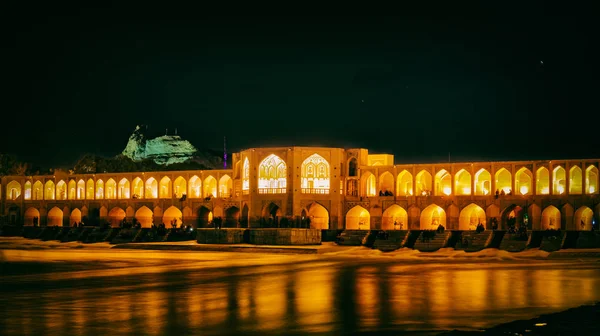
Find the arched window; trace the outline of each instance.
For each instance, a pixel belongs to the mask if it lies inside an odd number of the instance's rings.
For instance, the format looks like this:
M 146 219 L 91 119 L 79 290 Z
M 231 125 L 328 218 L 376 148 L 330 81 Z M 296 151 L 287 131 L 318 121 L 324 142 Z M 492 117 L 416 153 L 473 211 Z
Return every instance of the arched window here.
M 455 186 L 454 190 L 456 195 L 470 195 L 471 193 L 471 174 L 467 171 L 465 169 L 461 169 L 456 173 L 455 178 Z
M 515 188 L 518 194 L 525 195 L 529 194 L 532 189 L 532 174 L 527 168 L 523 167 L 516 172 L 515 177 Z
M 351 158 L 348 165 L 348 176 L 350 177 L 354 177 L 358 176 L 357 167 L 358 169 L 357 159 L 355 158 Z
M 444 169 L 441 169 L 435 176 L 435 195 L 438 196 L 446 195 L 450 195 L 452 191 L 451 182 L 452 179 L 450 173 L 448 172 Z
M 249 162 L 248 157 L 244 158 L 242 174 L 242 193 L 245 194 L 249 194 L 250 187 L 249 183 L 250 181 L 249 177 L 250 175 L 250 171 Z
M 304 160 L 301 167 L 301 189 L 302 193 L 321 194 L 329 194 L 330 186 L 330 167 L 328 162 L 324 158 L 317 154 L 313 154 Z
M 396 191 L 397 195 L 402 196 L 408 196 L 413 195 L 413 190 L 412 185 L 413 183 L 412 178 L 412 174 L 405 170 L 404 170 L 398 175 L 396 185 L 397 183 Z
M 258 192 L 262 194 L 277 193 L 287 193 L 287 171 L 285 162 L 280 158 L 272 153 L 264 159 L 259 165 Z
M 202 191 L 201 187 L 202 183 L 199 177 L 195 175 L 189 180 L 189 197 L 196 198 L 200 198 L 202 195 Z
M 566 178 L 566 174 L 565 169 L 560 166 L 558 166 L 553 169 L 553 194 L 558 195 L 563 194 L 566 190 L 566 184 L 565 186 Z
M 475 189 L 475 195 L 489 195 L 491 188 L 491 175 L 486 169 L 482 168 L 475 173 L 474 187 Z
M 547 195 L 550 193 L 549 184 L 549 171 L 546 167 L 541 167 L 537 170 L 536 175 L 536 194 L 539 195 Z
M 598 193 L 598 170 L 595 166 L 591 165 L 586 168 L 586 193 L 589 194 L 593 194 Z
M 574 166 L 570 169 L 569 176 L 569 194 L 581 194 L 582 192 L 582 171 L 580 167 L 578 166 Z

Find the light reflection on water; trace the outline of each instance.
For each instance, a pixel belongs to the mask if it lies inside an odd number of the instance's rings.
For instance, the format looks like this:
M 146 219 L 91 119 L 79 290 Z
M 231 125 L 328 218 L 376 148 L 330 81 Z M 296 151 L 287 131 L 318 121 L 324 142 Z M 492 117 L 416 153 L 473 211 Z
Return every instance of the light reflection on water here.
M 457 268 L 447 265 L 425 268 L 418 272 L 401 265 L 314 266 L 309 268 L 261 266 L 250 274 L 238 268 L 218 271 L 209 278 L 200 270 L 193 269 L 167 273 L 153 273 L 95 279 L 91 278 L 31 283 L 26 286 L 3 284 L 0 300 L 0 333 L 7 335 L 80 335 L 249 334 L 302 334 L 311 333 L 342 334 L 357 331 L 405 330 L 434 331 L 484 328 L 517 319 L 527 319 L 543 313 L 561 310 L 600 300 L 600 269 Z

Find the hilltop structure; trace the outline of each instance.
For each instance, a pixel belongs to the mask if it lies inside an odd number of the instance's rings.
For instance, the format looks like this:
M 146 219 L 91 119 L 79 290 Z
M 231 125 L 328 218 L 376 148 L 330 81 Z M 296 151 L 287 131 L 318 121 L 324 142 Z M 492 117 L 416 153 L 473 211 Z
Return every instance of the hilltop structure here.
M 128 142 L 122 154 L 134 161 L 141 161 L 147 159 L 151 159 L 158 164 L 166 165 L 185 162 L 194 158 L 198 151 L 189 141 L 183 139 L 177 135 L 165 135 L 148 140 L 144 132 L 148 127 L 137 125 Z

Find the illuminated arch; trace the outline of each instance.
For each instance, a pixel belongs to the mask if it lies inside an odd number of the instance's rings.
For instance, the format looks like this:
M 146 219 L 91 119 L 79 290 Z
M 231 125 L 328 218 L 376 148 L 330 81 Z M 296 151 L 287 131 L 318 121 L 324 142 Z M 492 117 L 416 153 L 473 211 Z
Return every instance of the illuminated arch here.
M 591 165 L 586 168 L 585 174 L 586 184 L 586 193 L 589 194 L 593 194 L 598 193 L 598 170 L 595 166 Z
M 329 194 L 330 186 L 330 166 L 327 160 L 317 154 L 313 154 L 304 160 L 301 166 L 301 189 L 302 193 Z
M 423 196 L 430 195 L 432 190 L 432 178 L 431 174 L 427 171 L 425 170 L 421 170 L 416 176 L 416 195 L 419 196 Z
M 171 227 L 170 225 L 174 219 L 179 227 L 182 223 L 182 216 L 183 216 L 182 212 L 178 208 L 174 206 L 171 206 L 165 210 L 163 214 L 162 221 L 162 223 L 166 225 L 167 227 Z
M 27 200 L 31 200 L 32 194 L 32 185 L 30 181 L 27 181 L 24 186 L 24 199 Z
M 593 222 L 594 213 L 590 208 L 586 206 L 582 206 L 575 212 L 573 224 L 574 224 L 575 230 L 587 231 L 591 231 Z
M 15 180 L 11 180 L 6 186 L 6 199 L 9 200 L 16 200 L 21 194 L 21 184 Z
M 435 176 L 435 196 L 450 195 L 452 192 L 452 187 L 451 185 L 452 181 L 452 177 L 450 173 L 444 169 L 441 169 Z
M 432 204 L 427 207 L 421 212 L 420 221 L 420 230 L 435 230 L 441 225 L 446 229 L 446 214 L 444 209 L 435 204 Z
M 95 194 L 94 185 L 94 180 L 90 178 L 86 183 L 86 198 L 92 200 L 94 199 L 94 192 Z
M 204 180 L 203 185 L 204 185 L 203 196 L 205 197 L 216 197 L 217 193 L 217 182 L 215 178 L 211 175 L 210 175 Z
M 413 190 L 412 186 L 413 182 L 412 174 L 406 170 L 404 170 L 397 176 L 396 189 L 396 195 L 403 196 L 412 196 L 413 194 Z
M 77 199 L 80 200 L 85 199 L 85 181 L 82 179 L 80 179 L 77 183 L 77 189 L 76 194 L 77 192 Z
M 147 206 L 143 206 L 137 210 L 134 215 L 135 219 L 139 222 L 142 227 L 151 227 L 153 222 L 153 212 Z
M 144 185 L 143 181 L 140 177 L 136 177 L 132 182 L 132 198 L 136 199 L 143 198 L 144 198 Z
M 379 176 L 379 183 L 378 188 L 379 192 L 383 195 L 387 195 L 392 196 L 394 192 L 394 178 L 392 174 L 388 171 L 386 171 Z
M 245 157 L 243 162 L 242 179 L 242 188 L 243 194 L 248 194 L 248 193 L 250 189 L 250 168 L 249 161 L 247 157 Z
M 201 206 L 197 208 L 195 212 L 197 216 L 197 222 L 196 227 L 201 228 L 206 228 L 212 220 L 213 219 L 213 215 L 211 211 L 206 207 L 205 206 Z
M 239 226 L 240 209 L 239 208 L 235 206 L 231 206 L 225 210 L 225 218 L 223 223 L 223 227 L 234 228 L 240 227 Z M 183 212 L 185 218 L 186 214 L 185 208 Z
M 548 195 L 550 192 L 549 184 L 550 186 L 549 177 L 549 170 L 545 167 L 541 167 L 537 170 L 536 175 L 536 194 L 539 195 Z
M 563 194 L 566 190 L 566 172 L 564 168 L 560 166 L 556 166 L 553 170 L 552 178 L 553 184 L 553 194 L 558 195 Z
M 73 225 L 75 223 L 80 223 L 82 220 L 82 212 L 78 209 L 76 208 L 72 210 L 70 214 L 70 222 L 69 220 L 70 225 Z
M 496 186 L 496 190 L 500 192 L 504 191 L 505 194 L 508 194 L 512 192 L 511 180 L 512 178 L 511 173 L 505 168 L 501 168 L 496 172 L 495 176 Z
M 118 227 L 121 222 L 126 216 L 126 214 L 124 210 L 118 207 L 114 207 L 109 211 L 108 216 L 108 220 L 110 223 L 112 227 Z
M 24 225 L 29 226 L 33 226 L 35 221 L 34 218 L 38 218 L 38 225 L 39 223 L 40 213 L 37 208 L 31 207 L 25 211 L 24 216 Z
M 219 183 L 219 197 L 224 198 L 226 198 L 231 197 L 232 185 L 232 180 L 229 175 L 225 174 L 220 178 Z
M 71 200 L 77 199 L 77 185 L 75 181 L 76 180 L 71 179 L 68 183 L 68 199 Z
M 531 193 L 532 189 L 532 184 L 533 176 L 531 172 L 527 168 L 523 167 L 519 169 L 515 175 L 515 188 L 516 192 L 522 195 L 526 195 Z
M 492 189 L 491 184 L 492 178 L 491 180 L 491 175 L 486 169 L 482 168 L 476 172 L 474 181 L 475 195 L 489 195 Z
M 189 191 L 188 196 L 194 198 L 198 198 L 202 197 L 202 188 L 201 190 L 202 184 L 201 179 L 197 176 L 195 175 L 189 179 Z
M 53 181 L 52 180 L 48 180 L 45 185 L 44 199 L 47 200 L 54 200 L 55 198 L 55 185 Z
M 455 175 L 455 186 L 454 191 L 455 195 L 471 195 L 471 174 L 467 171 L 464 169 L 460 169 Z
M 372 173 L 368 171 L 361 175 L 361 195 L 364 195 L 368 197 L 377 195 L 376 188 L 376 182 L 375 177 Z
M 561 213 L 556 207 L 552 206 L 548 206 L 542 211 L 541 218 L 541 230 L 553 229 L 557 230 L 561 228 Z
M 180 198 L 185 194 L 187 194 L 187 182 L 181 175 L 174 180 L 173 187 L 173 193 L 176 198 Z
M 128 179 L 126 178 L 122 178 L 119 182 L 117 191 L 118 195 L 118 199 L 129 199 L 130 197 L 130 183 Z
M 33 185 L 33 200 L 41 200 L 43 199 L 44 191 L 43 185 L 41 181 L 37 180 Z
M 323 206 L 317 202 L 313 202 L 306 208 L 308 209 L 307 214 L 308 218 L 310 218 L 310 229 L 329 229 L 329 213 L 327 209 Z
M 171 180 L 169 177 L 165 176 L 161 179 L 159 187 L 159 198 L 171 198 Z
M 151 177 L 146 180 L 145 185 L 145 193 L 144 197 L 147 199 L 154 199 L 158 198 L 158 183 L 154 177 Z
M 406 210 L 397 204 L 393 204 L 385 210 L 382 216 L 382 230 L 408 230 L 408 214 Z
M 570 169 L 569 174 L 569 194 L 582 194 L 582 171 L 580 167 L 578 166 L 574 166 Z
M 96 195 L 96 199 L 104 199 L 104 183 L 102 179 L 98 179 L 96 182 L 96 192 L 95 190 Z
M 355 206 L 347 212 L 345 220 L 346 228 L 348 230 L 370 230 L 370 215 L 368 211 L 364 208 L 359 205 Z
M 47 217 L 47 226 L 63 226 L 63 211 L 59 208 L 55 206 L 48 212 Z
M 473 203 L 471 203 L 464 208 L 460 213 L 459 218 L 459 230 L 476 230 L 477 226 L 481 223 L 486 228 L 486 215 L 484 210 L 479 206 Z
M 114 180 L 111 178 L 106 182 L 105 189 L 106 187 L 105 194 L 106 199 L 116 199 L 117 193 L 116 188 L 117 190 L 117 186 L 115 180 Z
M 259 165 L 259 174 L 258 183 L 259 193 L 286 193 L 287 183 L 287 168 L 285 163 L 281 158 L 274 154 L 271 154 L 261 161 Z
M 59 200 L 66 200 L 67 198 L 67 184 L 62 180 L 60 180 L 56 185 L 56 198 Z

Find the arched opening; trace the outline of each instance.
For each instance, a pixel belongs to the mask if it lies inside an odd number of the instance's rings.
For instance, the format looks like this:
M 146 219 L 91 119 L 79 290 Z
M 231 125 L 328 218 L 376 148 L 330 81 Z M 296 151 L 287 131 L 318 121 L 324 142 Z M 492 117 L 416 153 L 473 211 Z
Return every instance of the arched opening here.
M 77 186 L 75 180 L 70 179 L 68 183 L 68 199 L 71 200 L 77 199 L 77 194 L 76 189 L 77 191 Z
M 368 211 L 364 208 L 359 205 L 355 206 L 347 212 L 345 220 L 346 228 L 348 230 L 370 230 L 370 215 Z
M 217 193 L 217 182 L 215 178 L 213 176 L 209 175 L 204 181 L 204 187 L 203 196 L 206 197 L 216 197 Z
M 472 203 L 467 206 L 460 212 L 459 219 L 459 230 L 476 230 L 478 225 L 481 224 L 486 228 L 486 215 L 484 210 L 479 206 L 473 203 Z
M 24 218 L 24 225 L 28 226 L 39 225 L 40 212 L 35 208 L 31 207 L 25 211 Z
M 595 166 L 591 165 L 586 168 L 586 193 L 589 194 L 594 194 L 598 192 L 598 170 Z
M 171 190 L 171 181 L 169 177 L 165 176 L 161 179 L 159 187 L 159 197 L 163 199 L 167 199 L 172 197 Z
M 365 172 L 361 177 L 361 195 L 363 195 L 369 197 L 377 195 L 376 190 L 376 180 L 374 175 L 370 172 Z
M 42 200 L 43 198 L 43 184 L 38 179 L 33 185 L 33 200 Z
M 244 194 L 248 194 L 250 189 L 250 168 L 249 161 L 247 157 L 245 157 L 244 160 L 243 164 L 242 177 L 242 193 Z
M 329 229 L 329 213 L 327 209 L 323 206 L 317 202 L 313 202 L 307 207 L 308 211 L 304 215 L 309 219 L 310 223 L 310 229 L 320 229 L 324 230 Z
M 72 210 L 70 214 L 70 220 L 69 224 L 72 226 L 76 223 L 81 223 L 82 219 L 82 214 L 80 210 L 76 208 Z
M 124 210 L 118 207 L 114 207 L 109 211 L 108 216 L 108 221 L 112 227 L 119 227 L 121 223 L 126 216 L 126 214 Z
M 181 176 L 179 176 L 174 180 L 173 187 L 173 193 L 175 197 L 175 198 L 179 199 L 183 197 L 183 195 L 187 193 L 187 184 L 185 179 Z
M 147 207 L 145 206 L 140 207 L 135 213 L 135 219 L 139 222 L 142 227 L 151 227 L 153 222 L 153 211 Z
M 396 204 L 393 204 L 385 210 L 382 216 L 382 230 L 404 230 L 408 229 L 408 215 L 407 211 L 403 208 Z
M 262 211 L 261 224 L 262 227 L 272 228 L 275 227 L 279 227 L 279 221 L 282 215 L 282 212 L 279 206 L 271 202 L 263 207 Z
M 96 182 L 96 199 L 104 199 L 104 185 L 103 180 L 99 179 Z
M 533 175 L 527 168 L 523 167 L 516 172 L 515 177 L 515 189 L 519 194 L 524 195 L 529 194 L 532 190 L 532 185 Z
M 52 180 L 48 180 L 45 185 L 45 190 L 44 199 L 47 200 L 54 200 L 55 198 L 55 185 L 53 181 Z
M 553 169 L 553 194 L 558 195 L 559 195 L 563 194 L 566 190 L 566 173 L 565 169 L 560 166 L 558 166 Z
M 114 181 L 111 177 L 106 183 L 105 187 L 106 187 L 105 191 L 105 195 L 106 199 L 116 199 L 116 188 L 117 188 L 115 180 Z
M 329 194 L 330 186 L 330 166 L 327 160 L 317 154 L 313 154 L 304 160 L 301 166 L 301 189 L 302 193 L 311 194 Z
M 593 220 L 594 214 L 592 210 L 588 207 L 582 206 L 575 212 L 574 217 L 574 222 L 575 230 L 587 231 L 591 231 L 593 226 Z
M 491 190 L 492 190 L 491 185 L 491 175 L 486 169 L 480 168 L 475 175 L 474 185 L 475 191 L 475 195 L 489 195 Z
M 461 169 L 456 173 L 455 178 L 455 185 L 454 192 L 455 190 L 455 195 L 471 195 L 471 174 L 467 171 L 465 169 Z
M 200 228 L 207 228 L 212 220 L 212 212 L 207 208 L 203 206 L 200 206 L 197 210 L 196 212 L 197 216 L 197 227 Z
M 127 178 L 122 178 L 124 179 L 121 179 L 118 185 L 118 199 L 129 199 L 130 197 L 130 183 Z
M 435 204 L 432 204 L 427 207 L 421 212 L 420 221 L 420 230 L 436 230 L 440 225 L 446 228 L 446 214 L 443 208 L 440 207 Z
M 259 165 L 258 192 L 261 194 L 272 194 L 287 193 L 287 168 L 285 162 L 279 157 L 277 155 L 271 154 L 261 161 Z
M 496 191 L 500 194 L 512 194 L 511 179 L 511 174 L 507 169 L 503 168 L 502 168 L 501 169 L 497 171 L 495 175 L 496 187 Z
M 358 176 L 358 166 L 357 159 L 355 158 L 351 158 L 348 163 L 348 176 L 350 177 L 354 177 Z
M 132 182 L 132 198 L 135 199 L 140 199 L 144 197 L 144 184 L 141 178 L 140 177 L 136 177 Z
M 431 195 L 432 185 L 432 178 L 431 174 L 427 171 L 425 170 L 421 170 L 416 176 L 416 195 L 419 196 L 427 196 Z
M 539 195 L 548 195 L 550 192 L 549 185 L 549 172 L 547 168 L 545 167 L 541 167 L 537 170 L 536 175 L 536 194 Z
M 189 181 L 189 190 L 188 197 L 194 198 L 198 198 L 202 197 L 202 190 L 201 188 L 202 184 L 201 180 L 198 176 L 194 175 Z
M 77 183 L 77 189 L 76 191 L 78 200 L 81 200 L 85 199 L 85 181 L 82 179 L 80 179 Z
M 47 226 L 63 226 L 63 212 L 60 208 L 56 207 L 54 207 L 48 212 L 47 217 Z
M 24 199 L 27 200 L 31 200 L 32 194 L 32 185 L 30 181 L 27 181 L 24 186 Z
M 59 200 L 66 200 L 67 198 L 67 184 L 62 180 L 60 180 L 56 185 L 56 198 Z
M 580 167 L 578 166 L 574 166 L 570 169 L 569 176 L 569 194 L 581 194 L 582 192 L 582 171 Z
M 452 192 L 452 188 L 451 184 L 452 178 L 449 172 L 448 173 L 445 169 L 441 169 L 435 176 L 435 195 L 437 196 L 450 195 Z
M 382 196 L 393 196 L 394 184 L 394 180 L 393 175 L 389 172 L 387 171 L 380 175 L 379 180 L 379 195 Z
M 223 198 L 227 198 L 231 197 L 232 187 L 232 180 L 229 175 L 226 174 L 221 177 L 219 181 L 219 197 Z
M 242 206 L 242 212 L 240 220 L 240 225 L 242 228 L 246 228 L 249 227 L 249 209 L 247 204 L 244 204 L 243 208 Z
M 146 180 L 145 187 L 145 193 L 144 197 L 147 199 L 154 199 L 158 198 L 158 183 L 154 177 L 151 177 Z
M 402 196 L 411 196 L 413 195 L 412 180 L 412 174 L 407 171 L 408 170 L 404 170 L 398 175 L 396 185 L 397 183 L 396 193 L 397 195 Z
M 233 206 L 228 208 L 227 208 L 225 212 L 225 220 L 223 224 L 224 227 L 232 228 L 236 228 L 239 227 L 239 223 L 240 211 L 238 207 Z
M 16 200 L 21 194 L 21 186 L 19 182 L 13 180 L 6 185 L 6 199 L 9 200 Z
M 541 220 L 541 226 L 542 230 L 557 230 L 561 228 L 561 213 L 555 206 L 549 206 L 542 211 Z
M 93 200 L 95 191 L 94 188 L 94 180 L 90 178 L 86 183 L 86 198 L 90 200 Z
M 525 209 L 519 206 L 512 204 L 506 208 L 502 213 L 501 220 L 501 225 L 500 229 L 507 230 L 515 230 L 524 225 L 527 227 L 526 223 L 524 223 L 524 216 L 526 213 Z
M 183 214 L 182 214 L 181 210 L 174 206 L 171 206 L 164 211 L 162 219 L 162 223 L 166 225 L 167 227 L 171 227 L 174 224 L 178 225 L 176 226 L 181 226 Z

